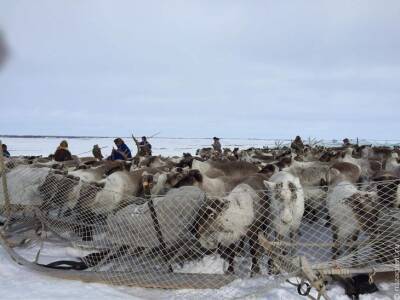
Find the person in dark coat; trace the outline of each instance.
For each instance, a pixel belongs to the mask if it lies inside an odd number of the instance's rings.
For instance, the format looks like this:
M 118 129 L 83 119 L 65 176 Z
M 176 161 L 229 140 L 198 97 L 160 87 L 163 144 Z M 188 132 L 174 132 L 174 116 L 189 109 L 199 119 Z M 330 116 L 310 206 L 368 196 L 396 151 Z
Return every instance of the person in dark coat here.
M 68 144 L 66 140 L 63 140 L 60 144 L 56 151 L 54 155 L 54 160 L 58 162 L 62 162 L 72 160 L 72 156 L 69 150 L 68 149 Z
M 220 153 L 222 153 L 222 147 L 218 137 L 213 137 L 213 142 L 212 146 L 214 151 Z
M 92 153 L 95 158 L 100 161 L 103 160 L 103 156 L 101 150 L 101 148 L 97 144 L 93 146 Z
M 140 141 L 138 145 L 139 147 L 139 155 L 142 156 L 151 156 L 152 154 L 152 145 L 148 142 L 146 137 L 144 136 L 143 135 L 141 142 Z
M 296 151 L 295 152 L 299 153 L 303 153 L 304 149 L 304 145 L 302 140 L 300 136 L 296 136 L 295 140 L 292 142 L 291 147 L 291 148 Z
M 121 138 L 116 138 L 114 141 L 114 142 L 117 147 L 117 149 L 113 148 L 111 155 L 106 159 L 111 160 L 127 160 L 131 158 L 132 158 L 131 151 L 129 148 Z
M 346 147 L 351 147 L 352 145 L 349 139 L 348 138 L 344 138 L 346 139 L 343 139 L 343 146 Z
M 6 144 L 2 144 L 2 147 L 3 157 L 5 157 L 9 158 L 10 156 L 10 154 L 8 150 L 7 151 L 7 146 Z

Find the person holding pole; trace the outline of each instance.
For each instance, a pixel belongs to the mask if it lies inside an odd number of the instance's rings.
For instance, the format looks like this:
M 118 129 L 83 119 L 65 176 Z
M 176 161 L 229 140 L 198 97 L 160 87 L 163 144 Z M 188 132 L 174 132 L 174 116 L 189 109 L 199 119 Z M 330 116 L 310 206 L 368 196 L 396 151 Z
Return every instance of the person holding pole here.
M 139 155 L 142 156 L 151 156 L 152 154 L 152 149 L 151 151 L 152 146 L 147 140 L 146 136 L 143 136 L 141 142 L 140 141 L 138 145 L 139 149 Z
M 131 151 L 129 148 L 122 139 L 123 138 L 116 138 L 114 141 L 114 142 L 117 147 L 117 149 L 113 148 L 111 155 L 106 159 L 108 160 L 127 160 L 132 158 Z

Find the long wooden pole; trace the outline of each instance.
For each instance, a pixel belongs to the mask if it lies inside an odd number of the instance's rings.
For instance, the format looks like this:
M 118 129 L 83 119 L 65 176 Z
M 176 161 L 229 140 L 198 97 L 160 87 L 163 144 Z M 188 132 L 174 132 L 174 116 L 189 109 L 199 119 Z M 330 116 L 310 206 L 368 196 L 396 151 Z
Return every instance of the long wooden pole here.
M 153 223 L 157 236 L 157 238 L 162 248 L 161 252 L 165 261 L 168 265 L 169 271 L 173 273 L 172 265 L 168 264 L 168 260 L 166 256 L 165 257 L 166 253 L 167 247 L 162 234 L 160 225 L 158 219 L 157 213 L 156 212 L 151 194 L 150 186 L 150 182 L 147 178 L 143 184 L 145 198 L 147 199 L 148 206 L 150 210 L 151 216 Z

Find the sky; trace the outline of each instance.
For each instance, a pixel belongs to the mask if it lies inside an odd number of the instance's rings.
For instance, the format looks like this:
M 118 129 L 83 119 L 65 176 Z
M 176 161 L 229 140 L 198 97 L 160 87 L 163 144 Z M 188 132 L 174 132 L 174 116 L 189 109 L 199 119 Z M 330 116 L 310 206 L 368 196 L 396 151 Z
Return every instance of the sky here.
M 51 0 L 0 0 L 0 28 L 7 44 L 8 58 L 0 73 L 0 134 L 127 136 L 133 132 L 138 135 L 150 135 L 160 131 L 162 136 L 197 137 L 219 136 L 226 137 L 290 138 L 296 135 L 320 138 L 356 137 L 382 139 L 399 139 L 400 77 L 400 0 L 271 1 L 214 1 Z

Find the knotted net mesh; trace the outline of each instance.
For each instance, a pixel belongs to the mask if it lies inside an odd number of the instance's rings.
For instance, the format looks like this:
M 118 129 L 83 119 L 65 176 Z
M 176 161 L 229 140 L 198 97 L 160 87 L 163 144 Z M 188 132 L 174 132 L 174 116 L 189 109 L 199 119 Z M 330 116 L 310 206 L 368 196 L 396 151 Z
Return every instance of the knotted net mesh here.
M 158 288 L 218 289 L 238 279 L 264 277 L 272 280 L 281 280 L 300 274 L 302 270 L 301 258 L 305 258 L 315 272 L 330 274 L 332 270 L 353 269 L 378 269 L 393 270 L 398 259 L 400 231 L 400 190 L 398 181 L 369 181 L 362 184 L 356 184 L 344 181 L 332 186 L 310 187 L 284 182 L 274 183 L 259 191 L 244 183 L 238 185 L 231 191 L 223 195 L 211 195 L 194 186 L 182 186 L 158 195 L 151 194 L 151 183 L 144 181 L 137 187 L 132 180 L 132 193 L 120 193 L 109 187 L 121 184 L 109 178 L 114 185 L 91 182 L 61 170 L 55 170 L 47 166 L 20 164 L 10 161 L 5 173 L 10 204 L 5 203 L 4 185 L 0 189 L 0 203 L 4 237 L 10 247 L 24 259 L 42 265 L 47 269 L 71 266 L 71 261 L 76 263 L 73 268 L 88 278 L 111 284 Z M 52 250 L 50 258 L 42 255 L 47 249 Z M 121 171 L 118 176 L 126 176 L 128 172 Z

